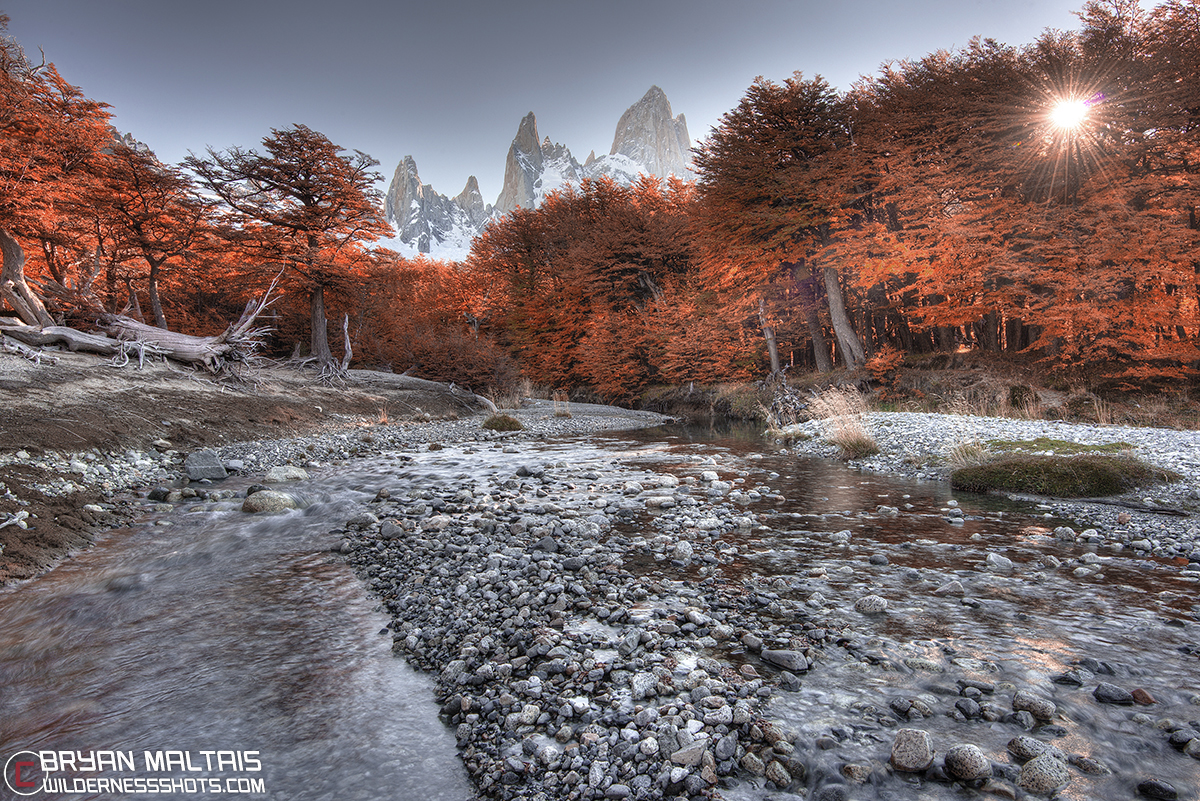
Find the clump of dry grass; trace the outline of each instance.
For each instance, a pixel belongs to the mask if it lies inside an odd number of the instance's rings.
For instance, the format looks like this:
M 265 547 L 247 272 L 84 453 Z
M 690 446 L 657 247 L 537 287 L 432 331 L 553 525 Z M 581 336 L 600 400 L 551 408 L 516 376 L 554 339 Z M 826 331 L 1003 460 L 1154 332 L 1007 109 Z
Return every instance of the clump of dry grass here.
M 571 418 L 572 414 L 569 409 L 568 405 L 569 401 L 568 392 L 561 391 L 554 391 L 552 395 L 553 409 L 553 415 L 557 418 Z
M 867 404 L 865 397 L 854 387 L 833 387 L 814 395 L 809 407 L 811 414 L 822 421 L 828 441 L 838 447 L 840 457 L 845 460 L 861 458 L 878 453 L 879 447 L 866 428 L 865 419 Z
M 514 417 L 507 414 L 498 413 L 492 415 L 481 424 L 482 428 L 492 430 L 503 432 L 524 430 L 524 426 Z
M 981 465 L 991 460 L 993 455 L 987 445 L 976 439 L 956 443 L 948 452 L 947 459 L 952 468 L 959 469 Z

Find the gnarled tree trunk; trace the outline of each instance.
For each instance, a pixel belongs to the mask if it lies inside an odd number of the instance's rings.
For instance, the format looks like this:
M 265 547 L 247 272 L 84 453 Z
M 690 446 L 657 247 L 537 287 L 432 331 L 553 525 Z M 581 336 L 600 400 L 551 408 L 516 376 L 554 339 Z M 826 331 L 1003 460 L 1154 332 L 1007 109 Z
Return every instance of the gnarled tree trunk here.
M 334 361 L 328 340 L 327 323 L 324 301 L 324 286 L 318 285 L 312 290 L 311 303 L 311 354 L 322 368 Z
M 24 275 L 25 254 L 20 245 L 8 230 L 0 228 L 0 251 L 3 255 L 3 266 L 0 272 L 0 294 L 9 304 L 25 324 L 33 326 L 53 326 L 54 322 L 41 300 L 29 288 Z

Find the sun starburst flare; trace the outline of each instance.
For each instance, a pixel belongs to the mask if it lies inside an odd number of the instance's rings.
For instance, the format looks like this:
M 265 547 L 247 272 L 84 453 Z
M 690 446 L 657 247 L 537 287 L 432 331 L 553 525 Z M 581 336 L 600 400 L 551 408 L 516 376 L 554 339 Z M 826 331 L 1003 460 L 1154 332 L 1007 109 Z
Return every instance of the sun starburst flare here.
M 1060 129 L 1073 130 L 1079 127 L 1087 117 L 1088 105 L 1084 100 L 1060 100 L 1052 108 L 1050 114 L 1052 123 Z

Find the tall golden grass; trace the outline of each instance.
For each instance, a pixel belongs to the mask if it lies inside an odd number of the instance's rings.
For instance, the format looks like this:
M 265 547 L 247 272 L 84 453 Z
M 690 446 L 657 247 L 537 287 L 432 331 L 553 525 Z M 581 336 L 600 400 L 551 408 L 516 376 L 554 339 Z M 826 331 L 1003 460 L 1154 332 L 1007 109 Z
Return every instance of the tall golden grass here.
M 867 399 L 859 390 L 853 387 L 832 387 L 814 395 L 809 405 L 810 413 L 816 418 L 821 420 L 825 430 L 825 439 L 839 448 L 839 456 L 846 461 L 879 453 L 878 445 L 866 428 Z

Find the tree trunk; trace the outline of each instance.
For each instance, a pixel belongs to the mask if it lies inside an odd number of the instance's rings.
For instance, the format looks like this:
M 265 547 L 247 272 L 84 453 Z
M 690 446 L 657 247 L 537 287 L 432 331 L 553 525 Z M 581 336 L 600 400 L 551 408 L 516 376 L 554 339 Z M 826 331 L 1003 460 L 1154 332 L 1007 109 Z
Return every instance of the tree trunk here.
M 865 363 L 865 355 L 862 344 L 854 330 L 846 311 L 844 297 L 840 284 L 838 271 L 832 267 L 824 267 L 823 274 L 831 320 L 839 347 L 841 357 L 848 369 L 857 370 Z
M 816 367 L 820 373 L 827 373 L 833 371 L 833 366 L 828 342 L 821 324 L 818 312 L 816 291 L 811 280 L 807 279 L 799 283 L 804 296 L 805 323 L 811 340 Z
M 767 346 L 770 362 L 771 376 L 774 377 L 780 374 L 781 368 L 776 338 L 774 328 L 768 324 L 764 299 L 758 297 L 758 311 L 760 323 Z
M 348 313 L 346 313 L 343 322 L 343 337 L 344 353 L 341 365 L 341 371 L 348 371 L 353 356 L 351 340 L 348 331 L 348 322 L 349 320 Z
M 133 286 L 131 277 L 126 277 L 125 280 L 127 290 L 128 298 L 127 306 L 130 311 L 130 316 L 134 319 L 140 321 L 144 321 L 144 316 L 141 309 L 139 299 Z
M 147 259 L 150 269 L 148 281 L 148 291 L 155 326 L 169 331 L 162 308 L 158 285 L 162 265 L 164 260 L 153 260 Z
M 1024 324 L 1021 318 L 1012 317 L 1005 320 L 1005 351 L 1009 353 L 1015 353 L 1024 348 L 1027 343 L 1024 340 Z
M 6 300 L 24 323 L 34 326 L 51 326 L 55 323 L 40 299 L 32 291 L 27 284 L 24 274 L 25 255 L 22 248 L 9 231 L 0 227 L 0 250 L 3 256 L 3 265 L 0 271 L 0 295 Z
M 320 366 L 324 367 L 334 361 L 328 340 L 327 325 L 324 302 L 324 286 L 319 285 L 313 289 L 311 299 L 311 354 L 317 361 Z

